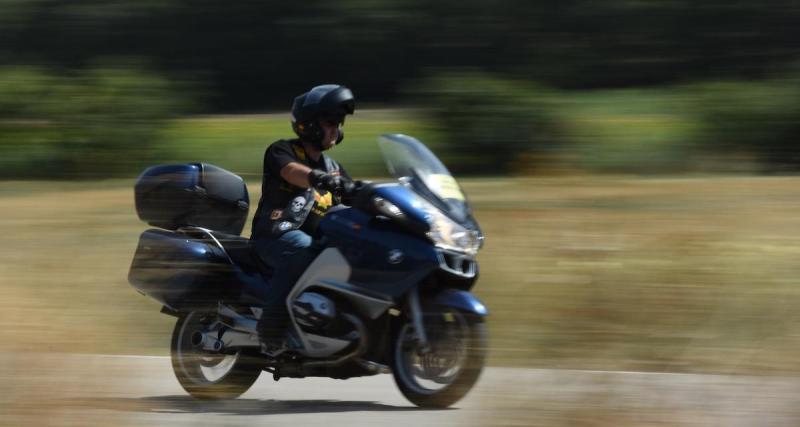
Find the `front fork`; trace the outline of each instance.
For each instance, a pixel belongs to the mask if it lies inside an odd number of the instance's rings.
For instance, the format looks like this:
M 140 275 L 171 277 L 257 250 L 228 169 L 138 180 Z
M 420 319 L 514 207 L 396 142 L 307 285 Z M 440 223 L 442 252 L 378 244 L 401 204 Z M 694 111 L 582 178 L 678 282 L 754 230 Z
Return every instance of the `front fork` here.
M 488 315 L 488 311 L 484 304 L 468 291 L 452 289 L 446 289 L 437 293 L 432 302 L 433 304 L 443 307 L 447 307 L 477 318 L 484 318 Z M 414 287 L 408 294 L 408 303 L 412 324 L 415 329 L 420 351 L 420 355 L 431 351 L 428 334 L 424 327 L 423 320 L 423 312 L 421 306 L 418 287 Z
M 430 348 L 423 322 L 423 314 L 419 298 L 419 287 L 415 287 L 408 293 L 408 302 L 411 313 L 411 319 L 417 336 L 419 353 L 424 354 L 430 352 Z

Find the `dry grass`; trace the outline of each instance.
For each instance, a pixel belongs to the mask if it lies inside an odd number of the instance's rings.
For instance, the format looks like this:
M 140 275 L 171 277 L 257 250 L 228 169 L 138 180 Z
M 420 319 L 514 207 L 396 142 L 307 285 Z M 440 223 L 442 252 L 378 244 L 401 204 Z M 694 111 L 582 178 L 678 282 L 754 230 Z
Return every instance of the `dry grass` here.
M 0 280 L 2 292 L 0 322 L 6 326 L 0 333 L 3 350 L 27 351 L 112 352 L 137 352 L 141 346 L 151 347 L 153 334 L 162 335 L 161 327 L 168 326 L 165 318 L 152 312 L 159 307 L 135 293 L 127 283 L 127 270 L 142 227 L 135 215 L 131 187 L 99 189 L 83 189 L 77 184 L 20 184 L 4 183 L 2 187 L 26 190 L 0 198 L 0 210 L 4 213 L 1 221 L 4 244 L 0 252 Z
M 492 363 L 530 366 L 709 372 L 799 373 L 795 360 L 800 356 L 800 289 L 795 285 L 800 254 L 800 178 L 715 178 L 647 180 L 591 177 L 579 178 L 475 180 L 464 183 L 488 239 L 481 256 L 482 276 L 475 290 L 491 310 Z M 34 351 L 166 354 L 172 318 L 158 314 L 158 304 L 137 294 L 127 283 L 127 270 L 140 232 L 148 227 L 136 219 L 130 181 L 90 184 L 0 182 L 0 229 L 4 243 L 0 253 L 0 351 Z
M 791 178 L 740 178 L 644 180 L 586 178 L 566 180 L 534 180 L 475 184 L 473 194 L 487 237 L 487 246 L 481 257 L 484 273 L 478 289 L 493 311 L 494 362 L 509 364 L 606 369 L 724 372 L 799 372 L 795 361 L 800 353 L 800 319 L 795 308 L 800 300 L 800 289 L 796 286 L 797 260 L 800 253 L 799 180 Z

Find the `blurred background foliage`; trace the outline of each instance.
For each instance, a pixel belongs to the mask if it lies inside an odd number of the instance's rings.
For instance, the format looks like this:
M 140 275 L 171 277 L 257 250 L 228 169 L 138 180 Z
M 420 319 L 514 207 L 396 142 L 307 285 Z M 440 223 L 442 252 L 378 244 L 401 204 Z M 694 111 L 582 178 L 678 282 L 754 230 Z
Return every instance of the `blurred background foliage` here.
M 2 67 L 0 71 L 0 155 L 3 159 L 0 178 L 26 178 L 59 177 L 101 178 L 131 172 L 131 168 L 162 157 L 166 146 L 158 135 L 168 118 L 174 117 L 186 107 L 181 97 L 174 94 L 169 82 L 158 75 L 130 68 L 93 67 L 70 73 L 56 74 L 45 69 L 30 67 Z
M 797 139 L 800 134 L 800 75 L 793 75 L 755 82 L 747 82 L 719 81 L 694 87 L 698 102 L 694 106 L 701 127 L 696 143 L 704 148 L 708 153 L 720 152 L 738 155 L 752 156 L 758 162 L 760 172 L 780 172 L 797 171 L 800 166 L 800 152 Z
M 360 106 L 404 106 L 414 118 L 414 130 L 424 126 L 455 170 L 462 174 L 496 175 L 585 171 L 654 174 L 682 172 L 784 172 L 797 170 L 800 159 L 796 146 L 799 93 L 796 68 L 800 50 L 796 29 L 800 5 L 789 0 L 759 2 L 662 0 L 593 2 L 589 0 L 480 2 L 476 1 L 350 0 L 333 3 L 315 0 L 294 4 L 269 0 L 231 2 L 160 0 L 1 0 L 0 5 L 0 63 L 4 64 L 0 140 L 2 178 L 130 176 L 157 157 L 180 158 L 191 149 L 161 138 L 175 122 L 166 120 L 188 113 L 225 114 L 288 110 L 292 97 L 314 85 L 333 81 L 354 88 Z M 264 143 L 290 134 L 286 126 L 264 136 Z M 367 162 L 356 159 L 355 173 L 374 173 Z M 218 143 L 239 145 L 235 130 Z M 256 173 L 251 166 L 242 165 L 246 173 Z
M 434 75 L 420 85 L 414 96 L 424 103 L 423 114 L 435 127 L 441 129 L 442 157 L 459 174 L 505 174 L 519 172 L 535 172 L 537 166 L 543 167 L 545 157 L 554 153 L 566 143 L 563 126 L 556 114 L 556 93 L 549 89 L 524 82 L 500 79 L 488 74 L 472 72 L 443 72 Z

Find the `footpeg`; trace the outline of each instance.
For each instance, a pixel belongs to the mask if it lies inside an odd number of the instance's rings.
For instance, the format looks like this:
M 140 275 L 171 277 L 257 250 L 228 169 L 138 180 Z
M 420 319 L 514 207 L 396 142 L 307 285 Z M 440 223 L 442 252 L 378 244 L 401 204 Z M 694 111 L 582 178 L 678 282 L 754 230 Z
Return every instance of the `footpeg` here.
M 271 358 L 276 359 L 283 353 L 287 351 L 286 345 L 282 341 L 279 345 L 261 342 L 261 353 Z
M 357 362 L 361 367 L 365 369 L 371 373 L 378 374 L 386 374 L 391 373 L 391 369 L 388 366 L 374 362 L 365 360 L 358 360 Z

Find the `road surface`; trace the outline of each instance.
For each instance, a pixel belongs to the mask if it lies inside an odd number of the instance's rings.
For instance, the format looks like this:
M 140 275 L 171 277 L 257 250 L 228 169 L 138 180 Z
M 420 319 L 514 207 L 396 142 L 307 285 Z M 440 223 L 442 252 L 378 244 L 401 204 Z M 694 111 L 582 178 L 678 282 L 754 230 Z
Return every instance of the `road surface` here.
M 732 426 L 800 426 L 800 378 L 703 375 L 534 369 L 487 368 L 474 390 L 453 408 L 445 410 L 416 409 L 402 397 L 389 375 L 339 381 L 326 379 L 285 379 L 275 382 L 266 373 L 243 397 L 230 401 L 211 402 L 194 400 L 183 391 L 172 374 L 169 359 L 164 357 L 57 354 L 0 354 L 0 425 L 23 426 L 355 426 L 370 425 L 415 427 L 426 426 Z

